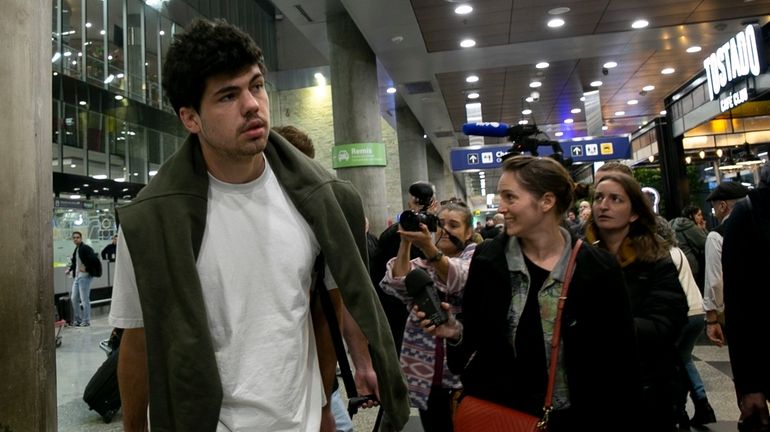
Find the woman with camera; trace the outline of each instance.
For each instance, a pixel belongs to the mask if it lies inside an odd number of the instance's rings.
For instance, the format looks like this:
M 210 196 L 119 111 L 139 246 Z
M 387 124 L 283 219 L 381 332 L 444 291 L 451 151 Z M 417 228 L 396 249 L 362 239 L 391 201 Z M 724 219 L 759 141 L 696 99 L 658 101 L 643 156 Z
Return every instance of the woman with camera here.
M 402 217 L 399 229 L 401 240 L 398 254 L 388 262 L 385 276 L 380 284 L 385 292 L 398 298 L 409 308 L 415 300 L 409 294 L 405 282 L 407 274 L 417 269 L 421 269 L 428 273 L 441 301 L 448 303 L 454 312 L 459 311 L 470 262 L 477 245 L 471 241 L 473 233 L 471 210 L 464 203 L 451 200 L 440 208 L 437 214 L 437 221 L 427 220 L 425 214 L 415 215 L 420 224 L 411 224 L 412 219 Z M 401 364 L 408 381 L 412 405 L 419 409 L 423 429 L 427 432 L 443 432 L 452 431 L 452 408 L 457 391 L 461 387 L 459 377 L 449 371 L 444 354 L 446 349 L 444 339 L 425 333 L 414 316 L 410 315 L 406 324 L 401 352 Z M 420 249 L 426 258 L 409 259 L 409 252 L 412 245 Z M 435 235 L 428 229 L 434 227 Z

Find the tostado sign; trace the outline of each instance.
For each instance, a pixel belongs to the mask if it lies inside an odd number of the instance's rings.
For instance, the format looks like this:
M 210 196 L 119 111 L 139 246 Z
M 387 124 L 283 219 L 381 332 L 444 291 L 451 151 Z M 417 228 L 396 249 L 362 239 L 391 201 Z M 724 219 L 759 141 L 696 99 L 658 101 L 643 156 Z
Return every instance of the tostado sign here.
M 710 99 L 714 100 L 728 85 L 739 79 L 749 76 L 758 76 L 766 70 L 767 65 L 762 44 L 762 34 L 758 25 L 748 25 L 745 29 L 734 36 L 706 58 L 703 62 L 708 82 Z

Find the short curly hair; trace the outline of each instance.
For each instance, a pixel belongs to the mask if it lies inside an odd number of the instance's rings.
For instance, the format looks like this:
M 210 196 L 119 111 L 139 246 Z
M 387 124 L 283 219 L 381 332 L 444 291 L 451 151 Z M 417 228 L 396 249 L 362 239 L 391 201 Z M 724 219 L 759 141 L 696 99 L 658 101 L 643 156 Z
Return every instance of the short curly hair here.
M 246 33 L 222 19 L 211 20 L 195 19 L 186 32 L 175 34 L 162 69 L 163 76 L 162 83 L 164 90 L 176 113 L 183 107 L 191 107 L 199 111 L 207 79 L 218 74 L 235 74 L 254 65 L 258 65 L 263 74 L 267 73 L 262 52 L 251 37 Z

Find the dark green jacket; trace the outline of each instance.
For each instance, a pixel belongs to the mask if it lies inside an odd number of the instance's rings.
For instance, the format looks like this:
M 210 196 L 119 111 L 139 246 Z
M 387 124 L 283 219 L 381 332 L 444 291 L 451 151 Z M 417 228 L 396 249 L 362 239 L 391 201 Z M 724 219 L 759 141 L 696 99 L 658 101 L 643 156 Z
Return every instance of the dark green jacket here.
M 133 202 L 118 209 L 121 226 L 132 258 L 145 326 L 150 390 L 150 420 L 153 431 L 215 431 L 223 397 L 196 264 L 206 223 L 208 176 L 197 136 L 192 134 L 185 143 L 161 168 L 158 173 Z M 341 290 L 344 302 L 368 339 L 374 367 L 377 372 L 382 403 L 392 422 L 400 429 L 407 421 L 410 414 L 406 382 L 400 367 L 387 321 L 370 280 L 365 263 L 367 258 L 363 207 L 359 196 L 351 183 L 336 178 L 317 163 L 306 157 L 276 133 L 271 132 L 268 145 L 264 153 L 279 182 L 316 235 L 328 267 Z

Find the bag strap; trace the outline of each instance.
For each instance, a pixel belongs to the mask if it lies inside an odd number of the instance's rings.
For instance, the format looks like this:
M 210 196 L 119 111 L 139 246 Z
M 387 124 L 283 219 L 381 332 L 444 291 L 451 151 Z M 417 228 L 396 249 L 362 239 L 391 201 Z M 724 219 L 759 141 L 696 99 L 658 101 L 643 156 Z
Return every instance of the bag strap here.
M 562 290 L 558 302 L 557 312 L 554 326 L 554 330 L 551 343 L 551 353 L 548 382 L 544 405 L 544 413 L 542 418 L 538 424 L 538 428 L 544 429 L 547 424 L 549 415 L 553 407 L 552 403 L 556 372 L 557 368 L 560 339 L 562 314 L 567 297 L 568 290 L 574 269 L 575 262 L 578 251 L 582 244 L 582 240 L 578 239 L 573 248 L 566 268 Z
M 329 327 L 341 373 L 346 392 L 349 400 L 358 396 L 355 383 L 348 360 L 347 353 L 343 341 L 338 320 L 329 294 L 324 282 L 325 265 L 323 256 L 319 255 L 314 265 L 315 271 L 315 283 L 314 288 L 319 296 Z

